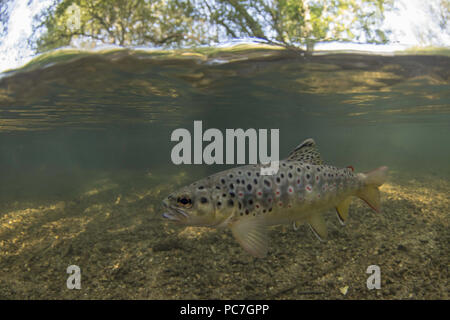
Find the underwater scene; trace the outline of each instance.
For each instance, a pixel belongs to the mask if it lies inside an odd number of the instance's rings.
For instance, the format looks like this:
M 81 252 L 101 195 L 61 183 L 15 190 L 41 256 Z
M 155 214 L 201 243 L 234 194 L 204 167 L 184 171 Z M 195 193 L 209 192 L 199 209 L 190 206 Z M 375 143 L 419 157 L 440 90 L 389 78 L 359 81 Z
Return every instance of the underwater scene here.
M 39 56 L 20 69 L 2 73 L 0 79 L 0 299 L 449 299 L 450 125 L 450 58 L 448 53 L 414 53 L 372 54 L 360 52 L 319 52 L 312 55 L 261 45 L 238 45 L 225 48 L 207 48 L 165 51 L 118 49 L 99 51 L 58 50 Z M 267 228 L 268 247 L 264 255 L 254 254 L 230 228 L 185 225 L 166 212 L 167 198 L 177 190 L 221 171 L 242 166 L 234 164 L 174 164 L 170 155 L 177 142 L 170 137 L 177 128 L 188 129 L 194 141 L 194 121 L 202 121 L 203 131 L 214 127 L 225 135 L 226 129 L 279 129 L 279 157 L 285 159 L 305 141 L 313 141 L 324 166 L 343 168 L 352 176 L 386 166 L 383 181 L 377 184 L 380 192 L 380 208 L 355 197 L 349 202 L 348 215 L 327 207 L 320 227 L 327 230 L 327 237 L 320 242 L 321 231 L 307 224 L 275 223 Z M 69 266 L 79 266 L 82 290 L 68 290 Z M 379 272 L 378 289 L 368 288 L 373 269 Z M 178 196 L 175 200 L 187 207 L 191 200 Z

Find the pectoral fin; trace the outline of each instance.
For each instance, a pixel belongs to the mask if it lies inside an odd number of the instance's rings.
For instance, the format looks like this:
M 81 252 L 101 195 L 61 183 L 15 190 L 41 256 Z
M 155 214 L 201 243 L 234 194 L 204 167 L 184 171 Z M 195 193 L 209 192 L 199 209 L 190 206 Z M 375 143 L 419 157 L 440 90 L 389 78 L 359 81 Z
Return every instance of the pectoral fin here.
M 349 206 L 351 202 L 351 197 L 348 197 L 336 206 L 336 210 L 338 218 L 341 224 L 344 225 L 345 223 L 346 218 L 347 220 L 348 214 Z
M 266 256 L 268 249 L 268 240 L 267 227 L 259 217 L 251 217 L 239 220 L 231 224 L 232 233 L 236 239 L 245 250 L 252 255 L 259 258 L 262 258 Z
M 327 238 L 327 230 L 325 222 L 322 215 L 318 213 L 314 213 L 309 219 L 308 222 L 311 229 L 320 241 L 325 241 L 323 240 Z

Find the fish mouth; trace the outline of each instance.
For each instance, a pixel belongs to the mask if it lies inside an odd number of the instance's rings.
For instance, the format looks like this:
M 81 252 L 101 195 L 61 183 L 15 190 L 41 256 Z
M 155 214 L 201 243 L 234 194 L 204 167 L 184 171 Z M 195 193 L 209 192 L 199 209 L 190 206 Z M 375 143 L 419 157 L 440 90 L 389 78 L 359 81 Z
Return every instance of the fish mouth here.
M 181 209 L 169 204 L 168 204 L 166 200 L 165 199 L 162 203 L 163 207 L 165 211 L 162 215 L 163 218 L 173 221 L 180 222 L 185 222 L 189 217 L 189 215 Z

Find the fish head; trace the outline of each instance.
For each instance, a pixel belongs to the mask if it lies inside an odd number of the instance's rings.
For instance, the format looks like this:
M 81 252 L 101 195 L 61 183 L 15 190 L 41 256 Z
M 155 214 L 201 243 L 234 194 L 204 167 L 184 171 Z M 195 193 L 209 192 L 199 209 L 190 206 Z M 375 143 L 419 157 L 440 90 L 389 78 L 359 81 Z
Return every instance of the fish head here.
M 209 182 L 204 179 L 182 188 L 172 193 L 162 201 L 164 209 L 163 217 L 167 219 L 184 225 L 199 226 L 213 226 L 219 223 L 216 211 L 215 201 L 213 201 L 213 192 L 209 185 Z

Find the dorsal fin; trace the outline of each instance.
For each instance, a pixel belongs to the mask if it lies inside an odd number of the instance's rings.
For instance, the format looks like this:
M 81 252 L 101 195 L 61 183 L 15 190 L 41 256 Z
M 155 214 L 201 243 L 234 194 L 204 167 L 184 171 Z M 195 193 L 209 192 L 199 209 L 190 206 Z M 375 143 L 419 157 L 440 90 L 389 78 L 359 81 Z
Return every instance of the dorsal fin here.
M 289 155 L 286 160 L 291 161 L 299 161 L 315 165 L 320 165 L 324 163 L 317 149 L 315 141 L 311 138 L 304 141 L 293 150 Z

